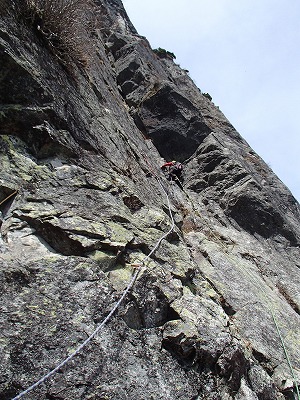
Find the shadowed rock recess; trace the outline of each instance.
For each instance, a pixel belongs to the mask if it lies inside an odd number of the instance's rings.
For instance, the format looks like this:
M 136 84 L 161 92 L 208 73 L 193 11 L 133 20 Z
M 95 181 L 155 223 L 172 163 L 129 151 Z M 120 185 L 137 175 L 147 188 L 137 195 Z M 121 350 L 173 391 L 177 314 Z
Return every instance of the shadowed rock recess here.
M 23 399 L 74 400 L 137 400 L 248 400 L 297 399 L 296 389 L 275 322 L 284 341 L 296 382 L 300 383 L 300 207 L 289 191 L 264 162 L 249 146 L 216 106 L 195 85 L 186 72 L 176 65 L 172 53 L 152 50 L 147 40 L 136 32 L 119 0 L 95 0 L 91 14 L 90 42 L 84 63 L 56 51 L 59 38 L 44 28 L 45 22 L 3 10 L 3 0 L 0 19 L 0 205 L 1 212 L 0 259 L 0 399 L 12 399 L 54 368 L 87 338 L 115 305 L 134 272 L 133 266 L 145 257 L 171 225 L 167 199 L 155 173 L 168 193 L 176 226 L 143 267 L 134 286 L 113 317 L 84 349 L 53 376 L 26 395 Z M 163 160 L 177 159 L 184 164 L 184 190 L 166 180 L 159 168 Z

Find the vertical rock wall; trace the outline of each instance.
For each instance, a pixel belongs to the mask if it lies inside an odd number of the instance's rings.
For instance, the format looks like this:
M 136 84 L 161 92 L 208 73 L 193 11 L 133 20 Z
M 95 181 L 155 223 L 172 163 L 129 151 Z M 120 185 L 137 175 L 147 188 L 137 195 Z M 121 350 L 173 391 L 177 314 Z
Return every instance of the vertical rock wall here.
M 32 399 L 70 400 L 87 399 L 162 399 L 166 400 L 209 399 L 294 399 L 296 392 L 279 334 L 284 340 L 296 381 L 300 382 L 299 345 L 300 281 L 299 262 L 300 220 L 299 205 L 288 190 L 243 139 L 217 107 L 206 98 L 168 52 L 153 52 L 145 38 L 138 35 L 119 0 L 94 1 L 93 31 L 89 32 L 91 45 L 86 65 L 59 59 L 35 21 L 30 25 L 1 12 L 0 29 L 0 202 L 1 215 L 0 238 L 0 343 L 2 358 L 0 366 L 0 399 L 11 399 L 55 367 L 87 338 L 111 310 L 134 273 L 134 265 L 141 262 L 171 225 L 166 190 L 176 226 L 143 267 L 134 286 L 112 319 L 82 351 L 54 375 L 23 398 Z M 163 160 L 178 159 L 184 164 L 184 190 L 166 180 L 159 168 Z

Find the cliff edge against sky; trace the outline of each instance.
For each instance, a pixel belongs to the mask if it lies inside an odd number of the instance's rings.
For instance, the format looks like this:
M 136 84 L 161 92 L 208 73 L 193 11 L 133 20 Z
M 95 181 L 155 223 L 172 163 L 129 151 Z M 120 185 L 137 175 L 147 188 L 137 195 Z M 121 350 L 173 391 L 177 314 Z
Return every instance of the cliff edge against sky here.
M 300 302 L 300 208 L 296 200 L 263 160 L 253 151 L 222 113 L 195 85 L 186 72 L 176 65 L 173 54 L 162 50 L 153 51 L 145 38 L 138 35 L 119 0 L 67 1 L 35 0 L 22 2 L 1 0 L 0 5 L 0 206 L 1 213 L 0 232 L 0 343 L 2 358 L 0 366 L 0 399 L 13 399 L 52 370 L 91 335 L 112 309 L 135 274 L 138 278 L 117 311 L 90 342 L 73 358 L 54 374 L 23 397 L 27 399 L 72 400 L 86 399 L 241 400 L 298 399 L 296 384 L 300 382 L 299 344 Z M 184 190 L 166 179 L 160 170 L 163 160 L 177 159 L 184 164 Z M 162 237 L 169 232 L 156 250 L 143 262 Z

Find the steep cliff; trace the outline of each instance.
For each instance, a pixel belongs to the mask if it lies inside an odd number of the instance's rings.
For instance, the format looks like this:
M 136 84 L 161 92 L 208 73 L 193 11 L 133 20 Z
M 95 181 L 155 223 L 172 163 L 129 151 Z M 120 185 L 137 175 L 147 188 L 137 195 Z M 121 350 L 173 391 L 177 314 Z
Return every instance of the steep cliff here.
M 73 12 L 62 7 L 69 2 L 44 0 L 44 4 L 55 4 L 55 9 L 43 10 L 41 1 L 27 1 L 18 10 L 19 1 L 5 2 L 0 1 L 0 161 L 1 165 L 0 188 L 1 229 L 0 242 L 0 335 L 1 359 L 0 399 L 10 399 L 21 393 L 60 364 L 90 336 L 113 308 L 134 275 L 138 277 L 117 310 L 88 343 L 57 372 L 22 397 L 30 399 L 68 400 L 89 399 L 239 400 L 297 399 L 296 382 L 300 383 L 299 347 L 300 343 L 300 208 L 290 192 L 243 139 L 221 112 L 194 84 L 186 72 L 175 63 L 172 54 L 162 51 L 153 52 L 146 39 L 137 34 L 119 0 L 94 0 L 86 10 L 84 1 L 73 2 Z M 163 160 L 177 159 L 184 164 L 184 190 L 166 179 L 159 168 Z M 27 3 L 27 15 L 21 10 Z

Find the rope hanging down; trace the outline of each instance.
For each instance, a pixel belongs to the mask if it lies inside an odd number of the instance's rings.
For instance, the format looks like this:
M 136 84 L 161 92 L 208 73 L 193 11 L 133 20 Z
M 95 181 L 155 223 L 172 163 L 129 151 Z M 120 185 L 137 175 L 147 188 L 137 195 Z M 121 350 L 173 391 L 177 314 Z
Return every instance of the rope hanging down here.
M 3 204 L 13 196 L 17 194 L 19 192 L 16 190 L 13 192 L 5 198 L 5 199 L 0 202 L 0 206 Z
M 295 374 L 294 369 L 291 362 L 285 343 L 285 341 L 283 337 L 279 328 L 279 326 L 273 310 L 271 307 L 270 309 L 275 326 L 280 339 L 283 350 L 289 367 L 293 381 L 294 386 L 296 391 L 297 396 L 297 400 L 300 400 L 300 394 L 298 385 Z
M 81 351 L 97 334 L 103 327 L 111 318 L 125 298 L 128 293 L 133 286 L 141 270 L 142 265 L 144 265 L 151 256 L 157 249 L 163 240 L 173 231 L 175 224 L 171 208 L 169 197 L 167 191 L 165 190 L 158 177 L 156 175 L 156 178 L 166 196 L 167 200 L 169 213 L 171 221 L 171 226 L 169 230 L 160 237 L 155 245 L 148 255 L 142 260 L 120 298 L 110 312 L 87 339 L 73 352 L 52 370 L 40 379 L 18 395 L 11 400 L 16 400 L 20 399 L 24 396 L 43 383 L 52 376 L 60 369 L 63 367 Z
M 265 300 L 265 302 L 270 312 L 278 335 L 283 349 L 284 355 L 286 359 L 290 371 L 297 397 L 297 400 L 300 400 L 300 394 L 298 385 L 293 366 L 292 365 L 284 339 L 281 333 L 274 311 L 273 305 L 269 302 L 265 293 L 260 286 L 258 287 L 262 294 Z M 199 216 L 206 226 L 207 226 L 219 245 L 224 249 L 224 255 L 227 260 L 235 265 L 239 267 L 238 262 L 234 259 L 232 255 L 228 253 L 228 249 L 227 247 L 214 232 L 211 228 L 209 224 L 204 220 L 200 214 L 195 208 L 191 199 L 189 195 L 183 187 L 182 189 L 187 197 L 193 210 L 194 214 Z M 246 269 L 245 271 L 251 281 L 252 276 Z
M 300 400 L 300 393 L 293 366 L 292 366 L 288 352 L 285 343 L 285 341 L 281 333 L 273 308 L 267 300 L 266 294 L 263 291 L 261 287 L 259 287 L 264 297 L 273 319 L 276 330 L 280 339 L 281 343 L 287 363 L 289 367 L 293 381 L 297 397 L 297 400 Z M 199 216 L 208 228 L 215 238 L 217 242 L 221 245 L 225 252 L 224 254 L 228 261 L 234 263 L 232 264 L 239 265 L 236 261 L 228 252 L 228 248 L 219 238 L 214 232 L 211 228 L 209 224 L 203 219 L 199 212 L 197 212 L 189 195 L 181 184 L 181 187 L 191 205 L 194 214 Z M 149 169 L 155 177 L 165 193 L 167 193 L 163 186 L 158 176 L 153 169 L 148 159 L 144 153 L 144 158 L 147 164 Z M 251 279 L 251 276 L 247 270 L 248 275 Z

